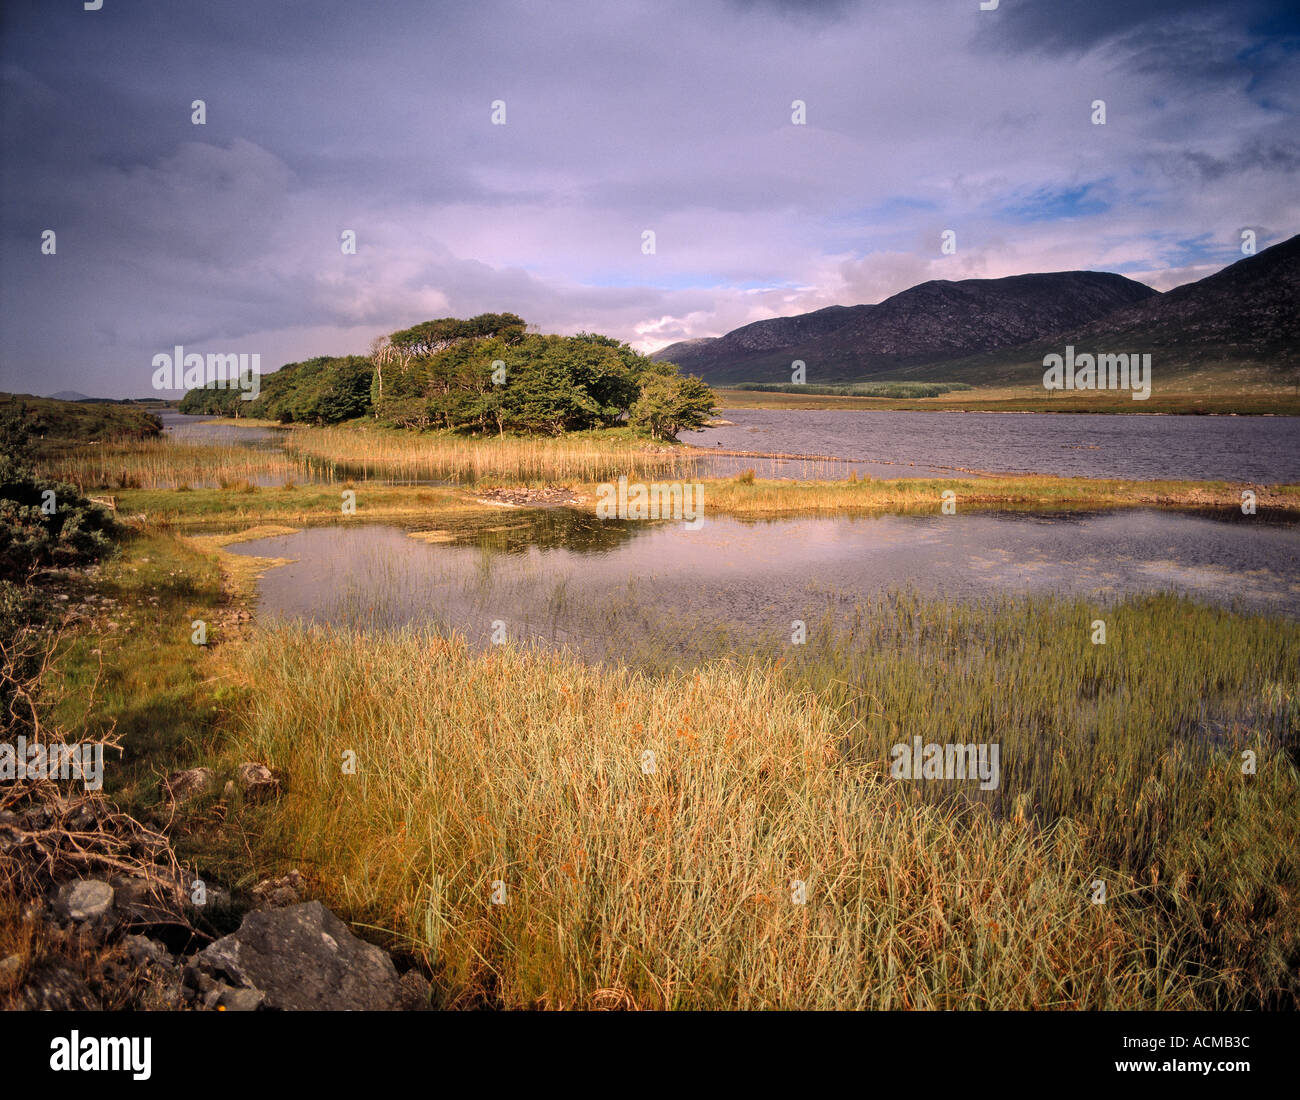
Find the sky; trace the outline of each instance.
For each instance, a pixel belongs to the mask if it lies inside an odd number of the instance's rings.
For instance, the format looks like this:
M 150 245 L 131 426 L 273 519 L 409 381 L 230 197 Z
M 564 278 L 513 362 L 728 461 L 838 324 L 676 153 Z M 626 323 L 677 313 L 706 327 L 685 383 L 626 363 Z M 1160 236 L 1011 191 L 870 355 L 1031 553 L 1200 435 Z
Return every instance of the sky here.
M 263 371 L 320 354 L 364 354 L 374 337 L 435 317 L 513 311 L 544 332 L 603 331 L 643 351 L 833 304 L 873 303 L 923 281 L 1080 269 L 1116 271 L 1165 291 L 1241 259 L 1241 231 L 1252 229 L 1261 249 L 1300 232 L 1300 15 L 1280 1 L 1003 0 L 986 12 L 977 0 L 602 0 L 598 2 L 313 0 L 101 0 L 97 11 L 70 0 L 5 0 L 0 22 L 0 391 L 150 397 L 154 355 L 182 344 L 187 352 L 260 354 Z

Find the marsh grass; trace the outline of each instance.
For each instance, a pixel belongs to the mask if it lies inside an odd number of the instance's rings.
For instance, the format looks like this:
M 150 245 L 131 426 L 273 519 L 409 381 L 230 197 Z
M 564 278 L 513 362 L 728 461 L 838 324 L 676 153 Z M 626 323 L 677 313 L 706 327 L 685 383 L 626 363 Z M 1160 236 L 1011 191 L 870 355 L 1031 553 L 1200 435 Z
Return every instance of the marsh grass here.
M 465 484 L 504 482 L 531 484 L 616 479 L 621 473 L 631 477 L 683 477 L 693 473 L 698 460 L 683 449 L 654 445 L 625 429 L 547 437 L 494 436 L 474 438 L 438 432 L 420 433 L 342 427 L 336 428 L 297 428 L 284 441 L 289 453 L 302 458 L 319 477 L 332 480 L 347 476 L 414 481 L 443 481 Z
M 166 438 L 125 442 L 105 442 L 53 449 L 41 457 L 41 469 L 46 475 L 77 486 L 80 490 L 183 489 L 211 487 L 248 489 L 257 484 L 271 484 L 308 476 L 304 463 L 280 451 L 243 446 L 182 442 Z
M 857 620 L 812 631 L 808 647 L 767 648 L 658 672 L 584 663 L 562 653 L 504 646 L 477 653 L 456 637 L 279 626 L 230 653 L 232 681 L 248 688 L 231 757 L 262 759 L 289 772 L 290 793 L 263 826 L 267 845 L 308 856 L 329 901 L 429 960 L 445 1005 L 850 1008 L 1231 1008 L 1294 1005 L 1300 942 L 1300 795 L 1295 762 L 1299 626 L 1155 597 L 1110 609 L 1108 645 L 1089 643 L 1090 607 L 1059 601 L 955 607 L 902 594 L 863 607 Z M 888 778 L 888 748 L 918 733 L 928 741 L 999 742 L 1003 783 L 990 796 Z M 1257 751 L 1258 774 L 1242 775 L 1240 751 Z M 1107 904 L 1090 904 L 1091 882 L 1107 883 Z M 359 775 L 343 774 L 344 750 L 359 754 Z M 792 879 L 806 882 L 807 905 L 791 902 Z M 490 904 L 493 882 L 505 883 L 507 904 Z
M 1224 482 L 1163 481 L 1069 478 L 1040 475 L 978 477 L 816 480 L 783 481 L 743 478 L 705 480 L 705 511 L 734 515 L 810 514 L 877 510 L 885 508 L 931 507 L 937 511 L 945 491 L 954 491 L 957 509 L 1013 505 L 1044 507 L 1152 505 L 1165 506 L 1199 505 L 1240 508 L 1242 486 Z M 1300 485 L 1255 487 L 1260 508 L 1300 510 Z

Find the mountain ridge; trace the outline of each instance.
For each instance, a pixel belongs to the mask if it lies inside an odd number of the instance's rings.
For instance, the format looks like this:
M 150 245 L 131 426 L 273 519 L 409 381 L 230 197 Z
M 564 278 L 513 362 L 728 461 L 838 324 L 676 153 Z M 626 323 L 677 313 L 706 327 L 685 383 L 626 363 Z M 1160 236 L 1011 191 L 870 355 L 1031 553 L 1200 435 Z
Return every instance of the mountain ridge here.
M 889 378 L 981 382 L 1025 381 L 1041 369 L 1042 350 L 1069 342 L 1128 342 L 1134 349 L 1162 354 L 1175 369 L 1193 369 L 1198 362 L 1290 363 L 1300 342 L 1300 238 L 1299 234 L 1204 278 L 1163 293 L 1116 273 L 1080 271 L 1026 274 L 991 280 L 928 280 L 873 305 L 831 306 L 795 316 L 756 321 L 718 337 L 681 341 L 653 353 L 652 359 L 671 361 L 712 383 L 790 382 L 793 361 L 804 361 L 807 382 L 851 382 Z

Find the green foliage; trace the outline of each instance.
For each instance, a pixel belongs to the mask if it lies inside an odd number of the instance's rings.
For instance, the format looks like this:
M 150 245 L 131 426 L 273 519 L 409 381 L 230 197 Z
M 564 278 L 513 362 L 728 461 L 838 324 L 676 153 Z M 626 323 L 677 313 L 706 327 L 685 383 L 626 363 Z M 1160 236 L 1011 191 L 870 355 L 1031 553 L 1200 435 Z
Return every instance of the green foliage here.
M 391 334 L 389 340 L 392 347 L 404 355 L 415 356 L 429 356 L 464 342 L 496 338 L 507 344 L 516 343 L 524 337 L 527 322 L 512 313 L 495 314 L 485 313 L 468 319 L 444 318 L 425 322 Z
M 655 373 L 644 379 L 639 397 L 631 410 L 632 424 L 648 428 L 656 439 L 666 438 L 673 439 L 681 431 L 701 428 L 716 413 L 717 408 L 713 392 L 703 381 L 692 376 L 664 373 Z
M 37 569 L 53 566 L 78 566 L 96 561 L 110 553 L 116 526 L 108 512 L 81 496 L 73 486 L 39 477 L 31 468 L 31 429 L 19 414 L 12 410 L 0 417 L 0 575 L 25 582 Z
M 519 317 L 489 314 L 463 322 L 450 318 L 426 323 L 391 335 L 372 388 L 376 417 L 391 426 L 503 433 L 507 431 L 550 434 L 614 426 L 625 420 L 638 397 L 643 378 L 677 370 L 670 365 L 654 364 L 625 344 L 605 335 L 582 333 L 572 337 L 527 334 Z
M 507 431 L 550 434 L 611 427 L 626 421 L 647 380 L 676 379 L 678 370 L 673 364 L 654 363 L 622 342 L 601 334 L 583 333 L 570 337 L 527 333 L 523 318 L 508 313 L 431 320 L 394 333 L 375 345 L 373 357 L 319 358 L 289 365 L 263 378 L 260 397 L 244 402 L 239 391 L 214 387 L 189 392 L 181 402 L 181 412 L 232 417 L 243 416 L 324 425 L 369 415 L 392 427 L 503 434 Z M 696 379 L 690 386 L 673 390 L 665 435 L 698 423 L 695 406 L 713 395 Z
M 259 396 L 251 401 L 244 400 L 241 390 L 221 387 L 214 383 L 205 388 L 192 390 L 185 395 L 179 406 L 181 413 L 233 417 L 246 417 L 324 425 L 367 415 L 370 410 L 370 395 L 373 366 L 367 358 L 358 356 L 322 357 L 291 364 L 263 377 Z
M 155 414 L 140 408 L 109 402 L 76 402 L 20 395 L 0 394 L 0 415 L 15 415 L 23 421 L 33 437 L 69 442 L 114 441 L 155 438 L 162 433 L 162 422 Z

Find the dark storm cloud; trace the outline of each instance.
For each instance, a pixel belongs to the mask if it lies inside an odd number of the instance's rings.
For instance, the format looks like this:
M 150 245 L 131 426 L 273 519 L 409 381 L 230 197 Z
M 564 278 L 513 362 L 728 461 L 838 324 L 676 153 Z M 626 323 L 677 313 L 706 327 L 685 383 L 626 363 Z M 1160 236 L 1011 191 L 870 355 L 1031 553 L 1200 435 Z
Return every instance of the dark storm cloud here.
M 1087 0 L 1078 3 L 1059 0 L 1000 0 L 998 21 L 980 29 L 986 43 L 1000 42 L 1012 48 L 1080 53 L 1140 30 L 1145 34 L 1158 33 L 1164 28 L 1189 21 L 1221 20 L 1247 30 L 1262 23 L 1276 23 L 1294 14 L 1294 5 L 1287 0 L 1184 0 Z

